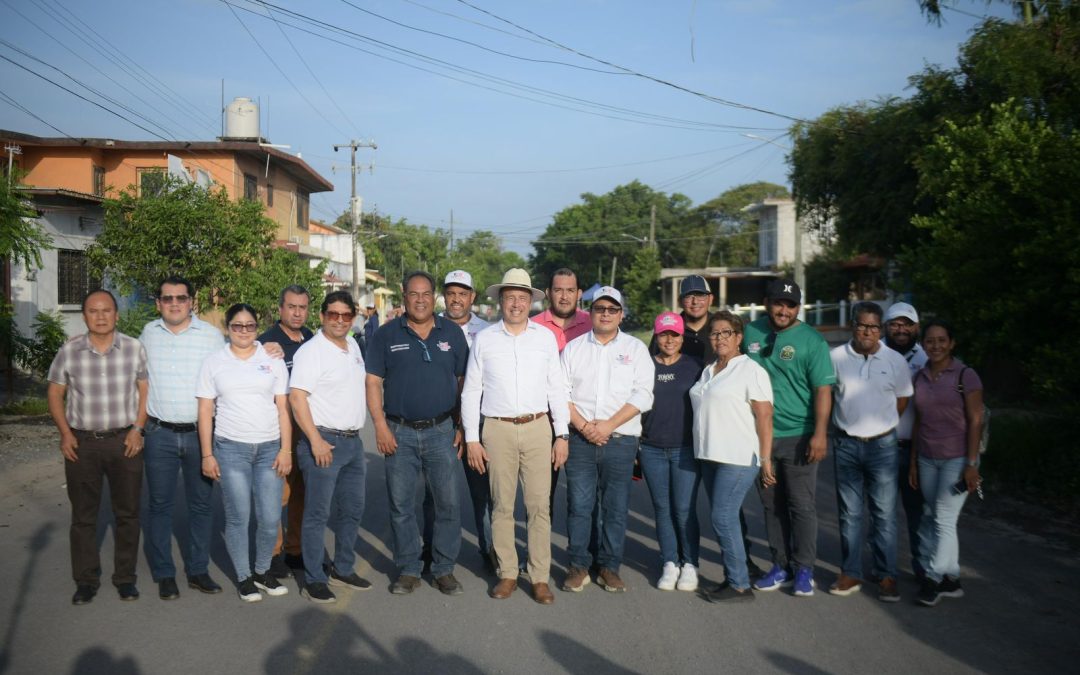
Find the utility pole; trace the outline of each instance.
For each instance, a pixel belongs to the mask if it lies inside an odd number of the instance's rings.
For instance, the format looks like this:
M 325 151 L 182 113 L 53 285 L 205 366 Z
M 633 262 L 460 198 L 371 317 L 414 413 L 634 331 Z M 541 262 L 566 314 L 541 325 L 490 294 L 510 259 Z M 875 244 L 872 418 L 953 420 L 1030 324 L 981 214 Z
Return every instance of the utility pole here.
M 649 245 L 653 248 L 657 248 L 656 235 L 656 206 L 654 203 L 651 207 L 649 241 Z
M 8 154 L 7 177 L 9 186 L 11 185 L 13 180 L 13 166 L 14 156 L 22 154 L 21 146 L 13 144 L 7 144 L 4 149 Z
M 362 202 L 356 195 L 356 178 L 358 168 L 356 164 L 356 149 L 361 148 L 368 148 L 377 149 L 377 145 L 371 140 L 363 142 L 354 139 L 347 144 L 335 144 L 333 147 L 336 153 L 340 148 L 350 148 L 351 154 L 350 162 L 351 184 L 350 212 L 352 243 L 352 276 L 351 291 L 354 301 L 360 303 L 360 296 L 366 285 L 366 259 L 360 239 L 360 231 L 362 215 Z
M 450 209 L 450 216 L 449 227 L 450 231 L 449 242 L 449 250 L 453 252 L 454 244 L 454 218 L 453 209 Z

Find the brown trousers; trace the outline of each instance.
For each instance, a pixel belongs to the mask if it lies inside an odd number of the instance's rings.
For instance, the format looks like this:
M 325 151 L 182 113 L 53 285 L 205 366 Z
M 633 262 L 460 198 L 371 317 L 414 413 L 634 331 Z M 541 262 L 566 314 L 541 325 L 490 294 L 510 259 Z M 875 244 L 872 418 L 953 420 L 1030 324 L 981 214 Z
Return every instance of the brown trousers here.
M 78 462 L 65 461 L 65 474 L 72 515 L 70 530 L 70 547 L 73 578 L 77 585 L 88 585 L 96 588 L 100 585 L 101 567 L 97 540 L 98 520 L 104 477 L 108 479 L 111 503 L 115 523 L 114 536 L 114 569 L 112 580 L 114 585 L 135 582 L 140 531 L 139 518 L 140 497 L 143 475 L 143 457 L 142 453 L 130 458 L 124 456 L 124 431 L 98 439 L 93 433 L 74 431 L 78 444 L 77 450 Z
M 291 556 L 301 557 L 301 529 L 303 517 L 305 498 L 305 490 L 302 473 L 299 468 L 296 453 L 298 443 L 302 432 L 294 421 L 293 426 L 291 447 L 292 457 L 292 469 L 286 477 L 282 495 L 282 506 L 286 508 L 286 518 L 282 520 L 283 525 L 279 526 L 277 538 L 273 552 L 274 557 L 283 552 Z

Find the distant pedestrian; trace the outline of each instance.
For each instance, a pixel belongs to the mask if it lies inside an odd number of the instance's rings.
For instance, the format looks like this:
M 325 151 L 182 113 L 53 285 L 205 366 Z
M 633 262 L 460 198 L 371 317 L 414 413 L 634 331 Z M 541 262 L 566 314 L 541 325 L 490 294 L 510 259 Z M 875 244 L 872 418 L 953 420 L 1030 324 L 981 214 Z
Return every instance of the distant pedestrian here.
M 980 488 L 979 449 L 984 421 L 983 386 L 977 373 L 953 355 L 956 344 L 952 328 L 947 323 L 935 320 L 925 325 L 922 344 L 928 356 L 928 363 L 914 379 L 916 418 L 913 440 L 910 485 L 921 489 L 926 505 L 922 526 L 922 540 L 927 544 L 920 561 L 925 574 L 918 597 L 920 604 L 935 606 L 941 597 L 958 598 L 964 595 L 960 580 L 959 545 L 957 521 L 968 495 Z
M 258 326 L 256 309 L 247 304 L 235 304 L 225 312 L 225 322 L 230 338 L 229 344 L 203 361 L 195 392 L 198 399 L 199 433 L 204 476 L 221 482 L 225 515 L 225 544 L 235 571 L 240 599 L 246 602 L 261 601 L 260 590 L 271 596 L 285 595 L 288 591 L 270 572 L 273 549 L 279 530 L 284 479 L 292 469 L 291 435 L 292 425 L 287 404 L 288 372 L 283 359 L 272 359 L 255 339 Z M 255 512 L 255 560 L 249 560 L 252 502 Z
M 87 332 L 68 341 L 61 347 L 48 370 L 48 408 L 59 431 L 68 496 L 71 503 L 70 551 L 73 577 L 77 587 L 71 602 L 76 605 L 91 603 L 99 587 L 101 570 L 97 536 L 103 478 L 107 477 L 115 527 L 113 583 L 122 601 L 138 599 L 136 580 L 139 534 L 139 508 L 143 469 L 143 451 L 148 387 L 147 356 L 140 342 L 116 331 L 117 307 L 115 297 L 106 290 L 94 290 L 83 299 L 82 312 Z
M 899 601 L 896 561 L 897 545 L 896 518 L 898 449 L 895 430 L 913 392 L 907 363 L 901 355 L 879 342 L 883 325 L 881 308 L 874 302 L 860 302 L 853 307 L 852 339 L 830 351 L 837 381 L 834 390 L 833 420 L 834 428 L 833 449 L 841 544 L 841 573 L 829 589 L 829 594 L 846 596 L 859 591 L 863 582 L 864 508 L 869 507 L 869 531 L 867 535 L 873 555 L 872 575 L 878 582 L 878 599 L 885 602 Z

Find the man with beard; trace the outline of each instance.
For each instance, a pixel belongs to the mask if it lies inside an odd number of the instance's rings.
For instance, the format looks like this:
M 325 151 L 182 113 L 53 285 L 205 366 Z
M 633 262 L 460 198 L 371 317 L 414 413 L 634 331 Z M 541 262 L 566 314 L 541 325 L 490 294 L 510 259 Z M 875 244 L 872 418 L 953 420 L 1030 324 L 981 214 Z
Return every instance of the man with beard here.
M 772 570 L 753 584 L 756 590 L 769 591 L 793 584 L 795 596 L 809 597 L 814 593 L 813 567 L 816 557 L 817 519 L 815 498 L 817 467 L 827 454 L 828 427 L 832 406 L 832 386 L 836 380 L 827 343 L 815 329 L 797 319 L 802 291 L 792 280 L 778 279 L 769 284 L 765 301 L 767 315 L 747 325 L 743 341 L 743 351 L 769 372 L 774 395 L 774 435 L 772 459 L 775 483 L 767 487 L 761 482 L 758 486 L 773 563 Z
M 919 533 L 923 510 L 923 499 L 921 490 L 912 488 L 908 479 L 911 456 L 911 442 L 915 412 L 913 406 L 908 406 L 901 415 L 897 430 L 899 457 L 899 486 L 901 503 L 906 515 L 910 550 L 914 575 L 922 579 L 924 571 L 918 561 L 923 545 Z M 927 355 L 917 340 L 920 330 L 918 313 L 912 305 L 904 302 L 891 304 L 884 316 L 885 329 L 884 344 L 905 357 L 912 378 L 927 362 Z

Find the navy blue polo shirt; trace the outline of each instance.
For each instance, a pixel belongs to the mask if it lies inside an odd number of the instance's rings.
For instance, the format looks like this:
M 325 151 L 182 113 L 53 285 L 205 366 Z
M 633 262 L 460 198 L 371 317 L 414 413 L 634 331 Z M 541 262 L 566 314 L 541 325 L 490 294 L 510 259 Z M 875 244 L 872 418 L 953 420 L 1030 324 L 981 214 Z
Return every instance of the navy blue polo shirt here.
M 284 353 L 284 360 L 289 373 L 291 373 L 294 357 L 296 352 L 304 343 L 313 337 L 312 331 L 305 326 L 301 326 L 300 332 L 302 337 L 300 341 L 295 341 L 284 332 L 280 325 L 280 322 L 275 322 L 270 328 L 258 336 L 257 340 L 263 344 L 270 342 L 274 342 L 280 345 Z
M 430 419 L 451 411 L 458 405 L 458 378 L 465 375 L 468 353 L 468 347 L 464 333 L 458 325 L 436 314 L 434 326 L 424 341 L 409 327 L 405 315 L 387 322 L 376 331 L 368 348 L 366 359 L 367 372 L 383 379 L 384 413 L 409 420 Z M 430 356 L 430 361 L 425 361 L 425 353 Z

